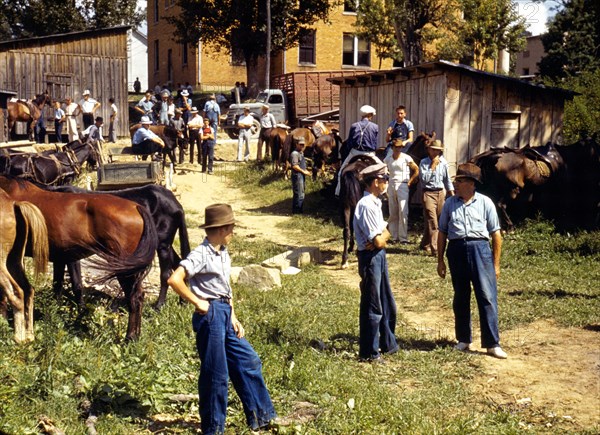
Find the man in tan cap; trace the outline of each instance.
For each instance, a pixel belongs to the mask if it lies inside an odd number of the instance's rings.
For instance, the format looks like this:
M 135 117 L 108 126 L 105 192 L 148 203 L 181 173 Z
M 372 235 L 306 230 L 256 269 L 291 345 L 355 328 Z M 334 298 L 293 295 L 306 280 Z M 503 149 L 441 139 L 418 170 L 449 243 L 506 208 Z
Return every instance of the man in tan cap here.
M 453 307 L 455 319 L 455 331 L 458 342 L 455 348 L 461 351 L 469 351 L 472 340 L 470 305 L 472 283 L 475 294 L 480 316 L 481 344 L 491 356 L 502 359 L 507 358 L 507 354 L 501 348 L 499 343 L 497 295 L 497 278 L 500 273 L 500 263 L 502 240 L 497 212 L 492 200 L 476 191 L 476 183 L 481 182 L 481 169 L 471 162 L 459 165 L 454 182 L 456 194 L 445 202 L 439 221 L 438 250 L 438 263 L 437 270 L 440 277 L 446 278 L 446 265 L 444 261 L 444 254 L 448 240 L 447 256 L 451 274 L 454 293 Z M 492 250 L 489 243 L 490 235 L 492 240 Z
M 201 363 L 198 387 L 202 434 L 224 434 L 227 409 L 229 376 L 242 403 L 248 424 L 254 431 L 266 427 L 277 417 L 262 375 L 262 364 L 259 357 L 244 336 L 246 332 L 234 312 L 232 289 L 230 284 L 231 260 L 227 248 L 233 237 L 235 221 L 231 206 L 227 204 L 212 204 L 205 209 L 205 223 L 199 227 L 206 230 L 205 240 L 183 260 L 168 280 L 168 284 L 184 299 L 196 307 L 191 321 L 196 337 L 196 344 Z
M 381 361 L 381 353 L 388 354 L 394 353 L 399 349 L 395 338 L 396 314 L 396 305 L 392 292 L 389 278 L 385 247 L 390 236 L 387 226 L 382 213 L 380 196 L 387 190 L 389 179 L 386 163 L 379 163 L 367 167 L 359 173 L 366 187 L 363 198 L 359 200 L 355 209 L 353 226 L 357 244 L 357 251 L 359 274 L 361 278 L 360 289 L 361 293 L 359 321 L 359 359 L 363 361 Z
M 437 251 L 437 245 L 438 219 L 444 203 L 445 193 L 451 196 L 454 195 L 454 188 L 450 179 L 448 168 L 448 163 L 442 155 L 444 148 L 441 140 L 435 140 L 426 147 L 428 157 L 422 159 L 419 165 L 419 176 L 423 192 L 422 202 L 423 206 L 424 227 L 424 231 L 420 246 L 424 250 L 429 254 L 435 256 Z

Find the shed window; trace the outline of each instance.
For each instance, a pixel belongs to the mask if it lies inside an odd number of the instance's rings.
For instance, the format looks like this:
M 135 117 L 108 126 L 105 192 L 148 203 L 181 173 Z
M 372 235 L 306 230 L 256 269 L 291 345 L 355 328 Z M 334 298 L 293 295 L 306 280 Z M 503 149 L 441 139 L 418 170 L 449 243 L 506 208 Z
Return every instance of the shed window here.
M 370 67 L 370 43 L 367 41 L 350 34 L 344 34 L 343 39 L 343 55 L 342 64 L 345 66 L 359 66 Z
M 299 63 L 316 64 L 316 31 L 313 29 L 304 29 L 300 32 L 299 55 Z

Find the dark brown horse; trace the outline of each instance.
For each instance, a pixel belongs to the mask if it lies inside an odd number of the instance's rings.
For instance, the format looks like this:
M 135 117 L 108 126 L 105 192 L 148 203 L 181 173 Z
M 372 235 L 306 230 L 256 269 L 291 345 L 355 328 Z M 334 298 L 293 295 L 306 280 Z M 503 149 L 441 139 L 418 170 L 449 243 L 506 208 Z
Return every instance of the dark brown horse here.
M 182 258 L 186 258 L 190 251 L 190 247 L 185 217 L 185 211 L 173 193 L 164 187 L 152 184 L 145 186 L 113 191 L 108 193 L 100 192 L 95 193 L 108 194 L 133 201 L 145 207 L 150 212 L 157 231 L 158 244 L 157 248 L 160 270 L 160 293 L 156 305 L 157 309 L 161 308 L 166 301 L 166 296 L 168 287 L 167 280 L 170 275 L 177 267 Z M 79 263 L 67 265 L 69 271 L 74 292 L 79 298 L 79 304 L 84 305 L 83 290 Z M 63 187 L 47 188 L 52 191 L 79 193 L 91 193 L 90 191 L 72 186 L 61 186 Z M 63 282 L 63 272 L 55 269 L 54 279 L 56 288 L 62 288 Z M 177 232 L 179 233 L 181 258 L 172 246 Z
M 150 130 L 161 138 L 165 142 L 165 147 L 161 150 L 163 157 L 163 166 L 166 166 L 166 157 L 168 156 L 173 164 L 176 165 L 175 153 L 176 147 L 181 145 L 184 138 L 183 134 L 170 125 L 150 125 Z M 142 124 L 138 123 L 131 126 L 130 129 L 130 136 L 132 140 L 138 128 L 142 128 Z
M 269 136 L 266 145 L 266 151 L 271 150 L 271 154 L 274 168 L 275 171 L 279 171 L 281 166 L 281 156 L 283 149 L 284 144 L 288 135 L 289 128 L 277 127 L 273 127 L 269 133 Z
M 341 214 L 343 225 L 343 229 L 344 247 L 342 255 L 342 268 L 348 268 L 348 256 L 354 249 L 354 230 L 353 225 L 355 208 L 358 202 L 363 196 L 363 187 L 359 179 L 358 175 L 360 171 L 368 166 L 377 163 L 372 157 L 363 155 L 357 155 L 351 159 L 341 175 L 341 188 L 340 190 Z
M 6 300 L 12 306 L 14 321 L 14 339 L 18 343 L 34 340 L 33 317 L 34 290 L 26 276 L 23 265 L 23 261 L 26 245 L 29 244 L 32 248 L 32 254 L 34 261 L 34 271 L 36 275 L 45 272 L 48 260 L 48 239 L 47 228 L 43 217 L 39 209 L 29 202 L 12 200 L 5 191 L 0 190 L 0 313 L 6 318 Z
M 136 339 L 141 331 L 141 318 L 144 295 L 142 284 L 142 280 L 149 270 L 157 248 L 157 232 L 149 212 L 139 204 L 114 196 L 108 200 L 106 195 L 96 194 L 78 194 L 46 191 L 26 181 L 0 176 L 0 188 L 7 192 L 12 199 L 19 201 L 26 200 L 32 202 L 41 210 L 47 224 L 50 252 L 50 259 L 58 270 L 63 271 L 66 264 L 71 263 L 96 254 L 100 259 L 92 263 L 104 274 L 97 281 L 104 282 L 116 277 L 124 292 L 128 304 L 129 318 L 126 339 Z
M 48 150 L 41 153 L 22 153 L 10 155 L 0 155 L 0 173 L 17 177 L 44 185 L 60 185 L 72 183 L 80 173 L 83 164 L 87 163 L 88 167 L 95 167 L 99 158 L 98 150 L 91 144 L 76 140 L 61 147 L 57 145 L 57 151 Z
M 36 95 L 34 100 L 25 100 L 9 101 L 7 106 L 8 118 L 8 132 L 14 136 L 13 130 L 16 122 L 18 121 L 27 123 L 27 134 L 30 139 L 33 139 L 33 129 L 35 124 L 42 115 L 42 109 L 45 104 L 50 105 L 51 101 L 48 93 L 47 93 Z
M 524 210 L 533 206 L 532 202 L 535 195 L 541 194 L 541 189 L 556 184 L 564 167 L 564 160 L 556 147 L 550 143 L 542 147 L 525 147 L 521 149 L 499 148 L 493 148 L 472 158 L 471 161 L 479 166 L 482 171 L 482 184 L 481 191 L 491 197 L 496 204 L 505 227 L 510 230 L 514 228 L 514 224 L 509 215 L 507 208 L 512 205 L 518 207 L 514 211 L 518 213 L 518 209 Z

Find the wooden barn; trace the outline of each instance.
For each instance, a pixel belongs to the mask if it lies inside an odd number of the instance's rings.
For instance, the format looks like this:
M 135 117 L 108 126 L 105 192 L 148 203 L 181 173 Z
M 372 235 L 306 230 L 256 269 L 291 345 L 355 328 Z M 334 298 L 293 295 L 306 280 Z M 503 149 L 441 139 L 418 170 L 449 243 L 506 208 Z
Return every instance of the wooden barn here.
M 543 145 L 549 141 L 561 143 L 565 100 L 572 99 L 574 94 L 569 91 L 536 85 L 506 76 L 488 73 L 463 65 L 440 61 L 398 69 L 374 72 L 352 77 L 340 77 L 329 80 L 340 86 L 340 129 L 344 137 L 348 132 L 350 125 L 360 119 L 359 108 L 366 103 L 372 106 L 378 111 L 373 120 L 380 126 L 379 146 L 384 146 L 387 126 L 395 118 L 395 108 L 400 105 L 406 106 L 409 120 L 413 122 L 416 134 L 422 131 L 435 131 L 444 144 L 446 157 L 454 174 L 457 165 L 492 147 L 504 147 L 519 148 L 529 144 L 533 146 Z
M 18 98 L 30 99 L 35 95 L 48 90 L 53 100 L 58 99 L 63 102 L 65 97 L 71 96 L 75 102 L 79 102 L 85 89 L 89 89 L 93 98 L 102 103 L 95 115 L 104 117 L 106 126 L 103 134 L 108 135 L 108 122 L 110 111 L 109 97 L 115 97 L 115 103 L 119 109 L 119 128 L 117 134 L 121 136 L 129 136 L 127 101 L 128 94 L 127 81 L 128 25 L 89 31 L 84 31 L 0 42 L 0 89 L 7 89 L 16 92 Z M 43 114 L 47 118 L 52 118 L 52 110 L 46 107 Z M 48 122 L 48 129 L 53 128 L 53 122 Z M 79 125 L 83 126 L 80 118 Z

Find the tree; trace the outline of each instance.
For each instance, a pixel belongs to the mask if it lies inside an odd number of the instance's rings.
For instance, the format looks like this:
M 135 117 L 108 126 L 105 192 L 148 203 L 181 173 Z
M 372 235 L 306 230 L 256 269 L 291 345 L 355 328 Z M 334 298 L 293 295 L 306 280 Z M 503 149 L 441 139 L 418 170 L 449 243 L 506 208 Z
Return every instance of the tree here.
M 464 18 L 460 33 L 463 37 L 464 43 L 473 59 L 473 65 L 479 69 L 484 69 L 486 60 L 496 58 L 499 50 L 505 49 L 510 52 L 522 51 L 525 46 L 525 17 L 520 17 L 511 0 L 461 0 Z
M 357 20 L 355 24 L 357 30 L 357 36 L 370 42 L 375 48 L 376 55 L 379 59 L 379 68 L 383 59 L 393 59 L 398 61 L 402 61 L 402 54 L 396 38 L 394 32 L 390 31 L 393 27 L 392 16 L 387 9 L 388 3 L 384 0 L 363 0 L 359 2 L 357 10 Z
M 41 36 L 77 31 L 81 30 L 102 28 L 125 24 L 136 26 L 142 22 L 145 16 L 145 11 L 136 11 L 136 0 L 84 0 L 80 1 L 72 0 L 65 1 L 47 0 L 0 0 L 0 40 Z
M 230 53 L 236 51 L 242 55 L 246 64 L 248 85 L 256 87 L 260 83 L 264 85 L 258 75 L 258 59 L 266 54 L 266 0 L 176 0 L 182 13 L 166 19 L 177 28 L 174 35 L 177 42 L 186 43 L 197 49 L 199 41 L 211 47 L 214 51 Z M 271 0 L 271 55 L 298 45 L 300 32 L 309 28 L 315 21 L 326 20 L 332 6 L 332 2 L 321 0 Z
M 546 54 L 539 63 L 540 75 L 553 79 L 564 78 L 582 71 L 600 69 L 600 3 L 596 0 L 560 0 L 561 9 L 557 12 L 548 27 L 548 32 L 542 36 L 542 40 Z

